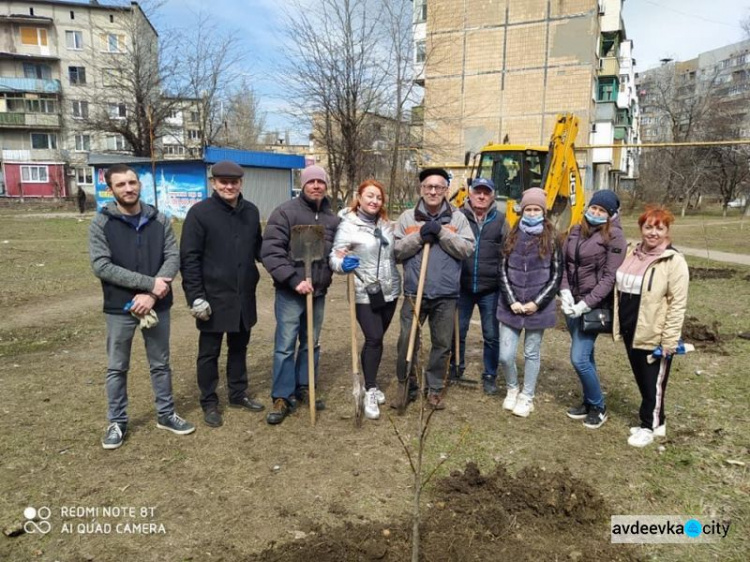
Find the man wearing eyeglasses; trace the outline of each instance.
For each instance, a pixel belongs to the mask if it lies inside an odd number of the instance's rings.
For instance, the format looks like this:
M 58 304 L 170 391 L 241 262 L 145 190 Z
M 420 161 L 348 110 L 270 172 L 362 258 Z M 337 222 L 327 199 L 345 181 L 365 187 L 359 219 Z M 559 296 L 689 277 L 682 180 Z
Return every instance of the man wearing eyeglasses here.
M 400 322 L 401 328 L 398 344 L 397 375 L 399 382 L 399 394 L 392 406 L 399 407 L 406 394 L 405 384 L 410 384 L 412 389 L 407 400 L 412 401 L 416 396 L 416 384 L 413 373 L 407 373 L 406 356 L 422 261 L 427 243 L 430 247 L 419 320 L 420 325 L 429 318 L 431 347 L 426 373 L 429 406 L 437 411 L 445 408 L 443 397 L 444 377 L 450 353 L 456 307 L 459 296 L 462 261 L 474 251 L 475 239 L 466 217 L 449 204 L 447 197 L 450 177 L 443 168 L 428 168 L 419 173 L 420 187 L 420 197 L 414 208 L 403 212 L 398 220 L 394 237 L 396 259 L 403 264 L 405 298 L 401 309 Z M 415 346 L 414 357 L 418 353 Z

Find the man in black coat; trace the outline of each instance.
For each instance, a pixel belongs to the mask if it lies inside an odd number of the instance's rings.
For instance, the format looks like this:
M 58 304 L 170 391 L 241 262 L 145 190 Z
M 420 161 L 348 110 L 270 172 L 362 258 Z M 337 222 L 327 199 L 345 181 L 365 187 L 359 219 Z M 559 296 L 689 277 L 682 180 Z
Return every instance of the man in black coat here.
M 259 278 L 259 272 L 255 262 L 259 260 L 262 241 L 260 218 L 258 208 L 252 203 L 244 199 L 241 193 L 243 169 L 232 161 L 222 161 L 212 165 L 210 182 L 214 191 L 211 197 L 194 205 L 188 212 L 182 231 L 180 256 L 183 289 L 200 333 L 197 363 L 197 379 L 201 395 L 200 400 L 206 424 L 212 427 L 222 426 L 223 421 L 218 406 L 217 386 L 219 377 L 218 362 L 224 333 L 227 333 L 227 383 L 230 406 L 257 412 L 264 410 L 264 406 L 247 395 L 248 383 L 246 356 L 252 326 L 257 322 L 256 305 L 256 288 Z

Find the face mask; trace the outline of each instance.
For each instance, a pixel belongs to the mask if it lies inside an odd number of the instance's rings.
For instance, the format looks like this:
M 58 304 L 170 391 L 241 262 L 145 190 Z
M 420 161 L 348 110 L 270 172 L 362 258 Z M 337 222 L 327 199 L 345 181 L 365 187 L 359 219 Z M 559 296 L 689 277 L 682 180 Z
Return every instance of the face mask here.
M 524 215 L 521 220 L 526 226 L 536 226 L 540 224 L 544 221 L 544 216 L 542 215 L 537 216 L 533 217 L 529 217 Z
M 608 217 L 604 217 L 594 216 L 587 212 L 585 214 L 585 218 L 588 223 L 593 226 L 597 226 L 607 223 Z

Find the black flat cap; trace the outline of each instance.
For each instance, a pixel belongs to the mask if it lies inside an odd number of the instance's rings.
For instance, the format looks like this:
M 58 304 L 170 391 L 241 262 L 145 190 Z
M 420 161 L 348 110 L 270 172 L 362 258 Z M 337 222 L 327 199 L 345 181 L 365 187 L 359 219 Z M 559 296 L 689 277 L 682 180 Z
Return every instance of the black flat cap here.
M 212 177 L 233 178 L 241 178 L 245 175 L 243 170 L 237 163 L 227 160 L 219 161 L 211 167 L 211 173 Z
M 419 181 L 422 182 L 428 177 L 433 175 L 437 175 L 443 177 L 446 181 L 450 182 L 450 177 L 448 173 L 445 169 L 441 168 L 427 168 L 422 170 L 419 174 Z

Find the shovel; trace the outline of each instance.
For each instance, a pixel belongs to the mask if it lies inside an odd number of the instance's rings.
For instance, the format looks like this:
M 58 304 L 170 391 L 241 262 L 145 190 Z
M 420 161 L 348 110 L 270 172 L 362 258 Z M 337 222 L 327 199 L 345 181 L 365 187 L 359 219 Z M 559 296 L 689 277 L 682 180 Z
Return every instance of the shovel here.
M 399 404 L 398 414 L 402 416 L 407 406 L 409 395 L 409 380 L 412 367 L 412 363 L 417 331 L 419 324 L 424 286 L 429 258 L 431 243 L 425 243 L 423 247 L 423 251 L 416 298 L 413 311 L 413 315 L 408 344 L 406 358 L 406 378 L 404 386 L 404 394 Z
M 354 274 L 350 273 L 348 278 L 350 318 L 351 340 L 352 365 L 353 393 L 355 409 L 355 414 L 354 418 L 356 427 L 360 428 L 362 424 L 363 407 L 365 394 L 363 377 L 359 370 L 359 358 L 357 353 L 356 330 L 355 290 L 354 279 Z
M 306 280 L 312 285 L 311 270 L 313 261 L 325 259 L 325 229 L 323 225 L 297 225 L 292 227 L 290 247 L 293 260 L 304 262 Z M 313 292 L 306 294 L 307 343 L 308 349 L 308 383 L 311 424 L 315 426 L 316 418 L 315 377 L 314 356 L 313 309 Z

